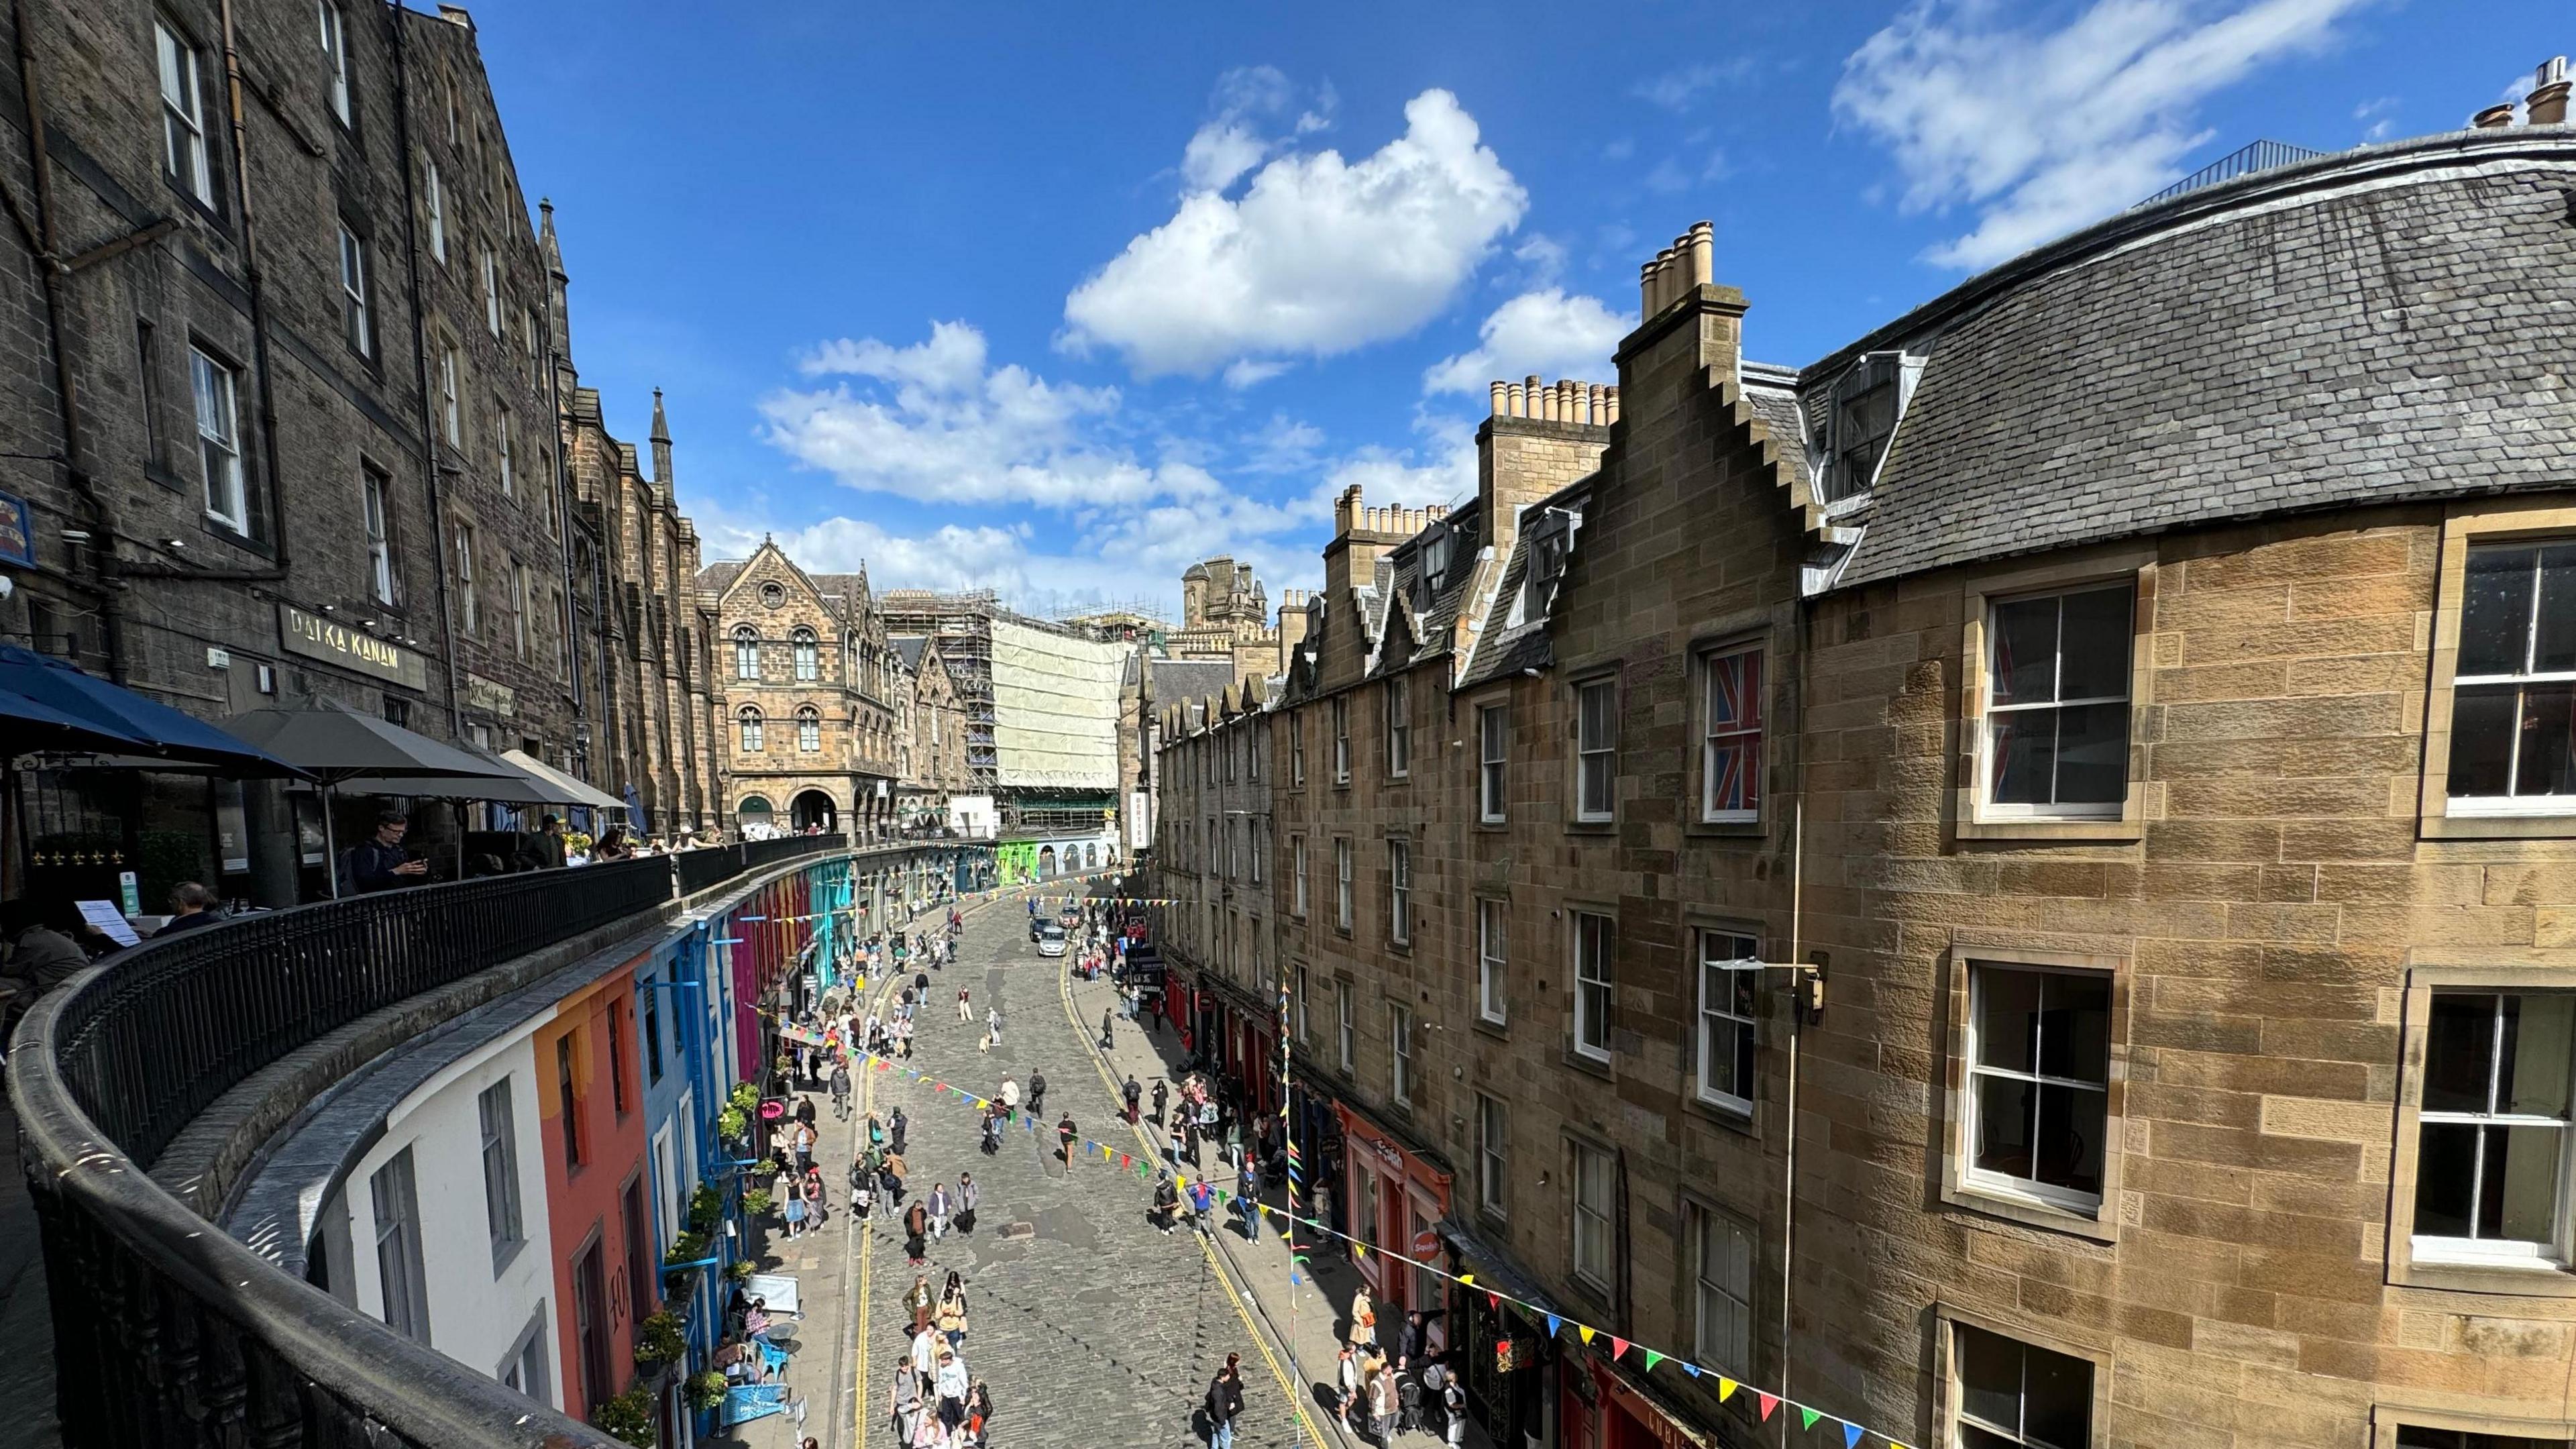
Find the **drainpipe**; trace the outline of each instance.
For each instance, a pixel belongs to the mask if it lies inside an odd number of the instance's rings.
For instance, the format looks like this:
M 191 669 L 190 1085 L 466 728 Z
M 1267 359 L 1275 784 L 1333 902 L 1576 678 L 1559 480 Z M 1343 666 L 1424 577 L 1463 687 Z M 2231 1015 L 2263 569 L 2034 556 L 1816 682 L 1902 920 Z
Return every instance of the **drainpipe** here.
M 250 303 L 253 340 L 253 363 L 259 401 L 259 425 L 269 488 L 272 565 L 262 572 L 274 580 L 285 580 L 289 565 L 289 537 L 282 488 L 263 267 L 260 263 L 249 167 L 244 83 L 236 32 L 235 0 L 219 0 L 229 130 L 233 145 L 234 186 L 239 218 L 243 281 Z
M 395 81 L 397 148 L 403 171 L 403 227 L 416 382 L 420 399 L 420 425 L 431 533 L 434 588 L 442 645 L 449 737 L 462 738 L 457 677 L 461 667 L 457 651 L 448 578 L 448 542 L 441 484 L 442 466 L 429 367 L 416 208 L 415 153 L 410 126 L 407 26 L 399 0 L 389 6 Z
M 71 268 L 60 259 L 60 233 L 37 62 L 23 0 L 12 0 L 12 23 L 27 120 L 37 211 L 36 261 L 43 280 L 49 342 L 53 355 L 66 480 L 81 498 L 94 526 L 89 552 L 111 678 L 122 685 L 129 677 L 123 636 L 124 588 L 119 576 L 117 515 L 110 500 L 98 487 L 89 467 L 75 376 L 62 320 L 70 301 L 64 292 Z

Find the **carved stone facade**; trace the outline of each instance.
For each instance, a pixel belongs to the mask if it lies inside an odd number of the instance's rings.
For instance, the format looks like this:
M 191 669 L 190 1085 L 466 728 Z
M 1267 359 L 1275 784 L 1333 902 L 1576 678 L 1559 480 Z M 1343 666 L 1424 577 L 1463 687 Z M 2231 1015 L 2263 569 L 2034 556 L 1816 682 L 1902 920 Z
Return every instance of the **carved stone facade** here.
M 722 691 L 727 823 L 797 830 L 816 823 L 864 839 L 882 838 L 896 829 L 896 791 L 910 737 L 896 710 L 900 667 L 863 574 L 809 575 L 766 539 L 747 561 L 711 564 L 698 573 L 700 603 L 712 626 Z

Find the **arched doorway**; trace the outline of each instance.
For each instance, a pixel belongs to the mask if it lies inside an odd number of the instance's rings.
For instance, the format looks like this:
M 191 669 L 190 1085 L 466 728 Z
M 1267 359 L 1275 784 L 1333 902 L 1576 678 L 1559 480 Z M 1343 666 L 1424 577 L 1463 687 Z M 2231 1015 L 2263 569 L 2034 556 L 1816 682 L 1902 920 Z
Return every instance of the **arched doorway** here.
M 1038 857 L 1038 874 L 1041 879 L 1053 877 L 1057 872 L 1057 857 L 1055 849 L 1052 845 L 1043 846 Z
M 1084 869 L 1095 869 L 1099 866 L 1098 849 L 1097 844 L 1088 844 L 1083 847 Z
M 758 795 L 750 795 L 742 798 L 737 807 L 737 825 L 746 828 L 754 826 L 769 827 L 774 824 L 773 810 L 766 798 Z
M 820 826 L 825 832 L 837 829 L 837 808 L 830 795 L 818 790 L 806 790 L 796 795 L 791 803 L 791 827 L 800 832 L 811 826 Z

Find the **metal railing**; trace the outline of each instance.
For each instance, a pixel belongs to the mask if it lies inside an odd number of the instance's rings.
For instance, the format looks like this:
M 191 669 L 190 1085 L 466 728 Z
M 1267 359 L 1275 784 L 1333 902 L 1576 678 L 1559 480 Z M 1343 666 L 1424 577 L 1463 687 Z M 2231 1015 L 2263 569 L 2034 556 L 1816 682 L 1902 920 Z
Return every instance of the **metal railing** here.
M 734 848 L 428 886 L 262 914 L 144 942 L 34 1004 L 11 1044 L 8 1084 L 45 1249 L 65 1442 L 78 1448 L 382 1445 L 404 1449 L 619 1449 L 614 1439 L 531 1400 L 288 1274 L 198 1216 L 146 1171 L 190 1122 L 259 1072 L 371 1013 L 664 906 L 701 855 L 723 879 L 848 847 L 840 837 L 791 837 Z
M 2325 156 L 2331 153 L 2270 140 L 2256 140 L 2133 205 L 2132 210 L 2141 209 L 2213 185 L 2257 172 Z
M 682 852 L 670 857 L 677 875 L 679 893 L 684 897 L 692 896 L 751 871 L 812 854 L 848 848 L 847 837 L 838 834 L 821 836 L 783 836 Z

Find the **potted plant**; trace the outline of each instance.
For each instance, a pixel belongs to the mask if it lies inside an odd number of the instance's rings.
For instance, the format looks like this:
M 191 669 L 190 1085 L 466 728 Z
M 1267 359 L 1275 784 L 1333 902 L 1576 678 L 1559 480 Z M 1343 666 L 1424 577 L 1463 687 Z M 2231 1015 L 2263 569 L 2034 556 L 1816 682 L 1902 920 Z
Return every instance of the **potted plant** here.
M 743 1204 L 745 1211 L 755 1217 L 763 1216 L 769 1212 L 773 1205 L 772 1195 L 767 1189 L 753 1188 L 743 1194 Z
M 678 1315 L 666 1309 L 646 1316 L 639 1325 L 639 1335 L 634 1354 L 639 1373 L 650 1378 L 664 1367 L 679 1360 L 686 1352 L 686 1343 Z
M 658 1435 L 654 1419 L 654 1401 L 648 1390 L 638 1385 L 598 1405 L 594 1412 L 593 1422 L 596 1427 L 636 1449 L 656 1449 Z
M 722 1372 L 710 1369 L 691 1376 L 685 1381 L 684 1392 L 687 1402 L 693 1410 L 701 1413 L 710 1412 L 723 1403 L 728 1386 Z
M 709 1241 L 708 1235 L 692 1230 L 687 1230 L 676 1235 L 666 1255 L 665 1264 L 676 1265 L 696 1262 L 708 1257 Z
M 752 1260 L 746 1258 L 736 1260 L 727 1266 L 724 1272 L 726 1278 L 737 1283 L 747 1279 L 759 1270 Z

